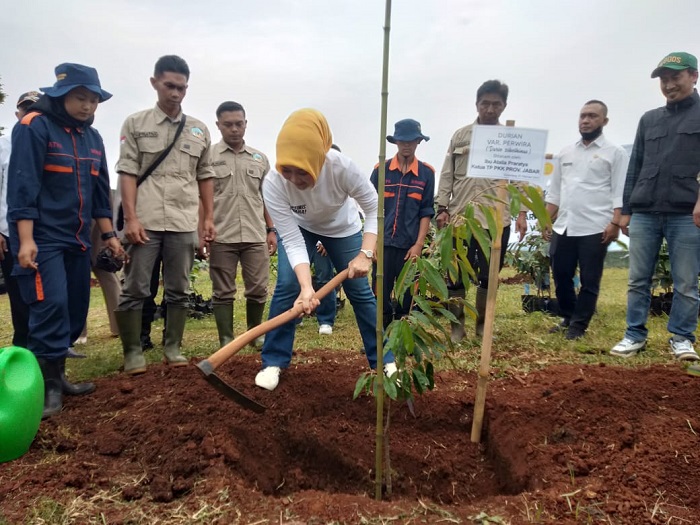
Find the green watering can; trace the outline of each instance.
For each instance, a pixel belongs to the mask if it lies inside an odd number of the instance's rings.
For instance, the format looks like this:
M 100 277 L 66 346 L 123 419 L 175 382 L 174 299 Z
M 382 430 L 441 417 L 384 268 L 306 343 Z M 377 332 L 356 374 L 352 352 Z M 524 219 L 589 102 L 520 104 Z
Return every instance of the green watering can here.
M 32 352 L 23 348 L 13 346 L 0 349 L 0 463 L 10 461 L 18 458 L 27 452 L 37 433 L 41 420 L 44 402 L 44 380 L 38 363 Z

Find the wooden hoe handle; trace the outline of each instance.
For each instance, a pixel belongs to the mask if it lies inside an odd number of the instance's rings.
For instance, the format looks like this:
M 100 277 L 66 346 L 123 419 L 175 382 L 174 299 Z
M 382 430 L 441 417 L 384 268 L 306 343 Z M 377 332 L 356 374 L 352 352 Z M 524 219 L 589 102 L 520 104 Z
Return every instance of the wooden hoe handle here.
M 301 305 L 295 305 L 293 308 L 248 330 L 218 350 L 207 359 L 213 371 L 215 370 L 234 355 L 247 345 L 262 335 L 299 317 L 303 311 Z M 337 274 L 335 277 L 314 294 L 315 299 L 322 299 L 343 282 L 347 278 L 348 272 L 348 268 Z

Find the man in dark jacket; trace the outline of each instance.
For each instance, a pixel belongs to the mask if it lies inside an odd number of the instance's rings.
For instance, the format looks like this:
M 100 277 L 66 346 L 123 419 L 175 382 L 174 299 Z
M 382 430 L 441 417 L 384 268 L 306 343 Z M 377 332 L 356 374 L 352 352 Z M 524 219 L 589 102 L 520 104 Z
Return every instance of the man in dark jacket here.
M 434 168 L 428 164 L 417 159 L 415 153 L 418 146 L 422 141 L 428 141 L 429 137 L 422 134 L 420 122 L 412 119 L 404 119 L 396 122 L 394 134 L 386 137 L 388 142 L 397 145 L 397 154 L 390 160 L 386 161 L 384 200 L 385 219 L 384 228 L 383 322 L 385 330 L 394 319 L 400 319 L 410 312 L 411 294 L 407 291 L 403 298 L 397 297 L 395 307 L 391 298 L 395 283 L 406 261 L 420 257 L 434 211 Z M 372 184 L 378 189 L 379 164 L 377 164 L 370 177 Z M 373 282 L 376 282 L 376 262 L 373 269 Z
M 632 152 L 624 190 L 622 213 L 620 220 L 622 231 L 630 236 L 627 329 L 623 339 L 610 350 L 612 355 L 628 358 L 635 355 L 645 347 L 648 332 L 646 324 L 651 297 L 651 285 L 660 247 L 663 239 L 667 241 L 674 287 L 673 304 L 667 327 L 672 336 L 669 341 L 672 353 L 678 360 L 695 361 L 699 358 L 693 347 L 698 320 L 698 274 L 700 270 L 700 199 L 698 193 L 698 175 L 700 171 L 700 98 L 695 88 L 698 78 L 697 57 L 685 52 L 674 52 L 665 57 L 652 72 L 651 78 L 659 77 L 661 90 L 667 101 L 666 106 L 646 112 L 640 121 Z

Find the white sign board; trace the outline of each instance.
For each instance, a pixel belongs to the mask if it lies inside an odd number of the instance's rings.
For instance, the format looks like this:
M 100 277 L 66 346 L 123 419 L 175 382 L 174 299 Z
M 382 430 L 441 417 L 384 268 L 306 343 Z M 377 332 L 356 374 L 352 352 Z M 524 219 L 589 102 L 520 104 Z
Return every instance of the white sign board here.
M 538 184 L 542 182 L 547 136 L 547 131 L 523 128 L 487 125 L 474 125 L 472 133 L 467 173 L 467 177 L 473 177 L 495 179 L 504 179 Z

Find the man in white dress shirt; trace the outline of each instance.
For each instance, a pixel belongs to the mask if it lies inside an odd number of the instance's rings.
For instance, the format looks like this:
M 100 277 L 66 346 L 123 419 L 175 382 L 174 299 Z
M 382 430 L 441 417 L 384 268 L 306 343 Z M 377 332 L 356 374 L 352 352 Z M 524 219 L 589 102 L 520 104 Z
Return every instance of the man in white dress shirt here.
M 579 118 L 580 140 L 562 150 L 559 156 L 559 169 L 553 174 L 546 200 L 548 212 L 555 222 L 552 227 L 550 253 L 552 268 L 562 320 L 551 332 L 565 332 L 566 339 L 575 340 L 584 336 L 595 310 L 608 246 L 619 237 L 623 189 L 629 159 L 624 149 L 608 141 L 603 134 L 603 128 L 608 122 L 608 108 L 602 101 L 592 100 L 583 105 Z M 578 266 L 581 285 L 578 297 L 574 287 L 574 277 Z

